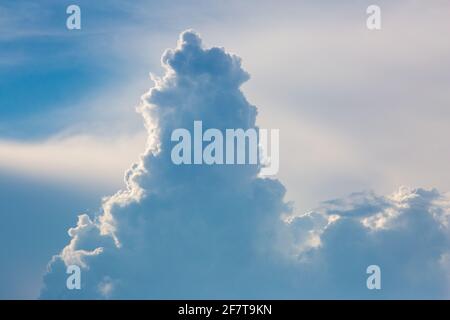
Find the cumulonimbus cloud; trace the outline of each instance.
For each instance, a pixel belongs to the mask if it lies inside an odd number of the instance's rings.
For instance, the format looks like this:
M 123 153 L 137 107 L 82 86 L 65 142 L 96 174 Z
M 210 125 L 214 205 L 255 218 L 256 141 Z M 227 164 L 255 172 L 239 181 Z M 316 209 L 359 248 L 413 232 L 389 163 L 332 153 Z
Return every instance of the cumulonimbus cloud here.
M 140 110 L 145 120 L 149 135 L 148 149 L 138 162 L 126 173 L 126 188 L 104 200 L 101 213 L 97 217 L 80 216 L 76 227 L 70 229 L 71 242 L 51 262 L 42 293 L 42 298 L 97 297 L 105 296 L 112 297 L 195 297 L 228 296 L 246 294 L 242 286 L 253 289 L 262 276 L 252 275 L 263 269 L 258 267 L 267 257 L 265 242 L 274 237 L 273 225 L 278 223 L 280 214 L 289 211 L 291 207 L 282 200 L 286 189 L 276 180 L 258 178 L 259 165 L 210 166 L 204 165 L 178 166 L 172 163 L 170 134 L 177 128 L 192 128 L 194 120 L 202 120 L 204 128 L 241 128 L 255 128 L 256 108 L 247 102 L 239 86 L 249 78 L 238 57 L 225 52 L 223 48 L 203 48 L 200 37 L 193 31 L 182 32 L 176 50 L 167 50 L 161 59 L 166 72 L 163 78 L 154 77 L 155 86 L 143 97 Z M 82 290 L 68 291 L 65 284 L 65 265 L 76 264 L 83 268 Z
M 164 53 L 162 63 L 166 71 L 163 78 L 154 77 L 155 86 L 143 97 L 140 111 L 144 118 L 149 134 L 147 150 L 126 174 L 126 187 L 104 201 L 98 216 L 80 215 L 76 227 L 69 229 L 70 242 L 50 263 L 40 298 L 230 298 L 387 297 L 428 296 L 443 297 L 448 294 L 449 246 L 449 202 L 447 197 L 435 190 L 403 189 L 391 196 L 382 197 L 369 193 L 358 193 L 344 199 L 325 202 L 320 208 L 301 216 L 293 214 L 291 205 L 283 200 L 286 189 L 278 180 L 258 178 L 258 165 L 238 166 L 174 165 L 171 160 L 171 132 L 178 128 L 192 128 L 193 121 L 202 120 L 204 128 L 255 128 L 256 108 L 247 101 L 239 87 L 250 77 L 242 68 L 240 59 L 221 48 L 204 48 L 198 35 L 191 30 L 181 34 L 177 47 Z M 366 267 L 371 264 L 381 265 L 383 277 L 383 291 L 370 293 L 365 285 Z M 66 285 L 66 265 L 77 264 L 82 268 L 82 290 L 67 290 Z

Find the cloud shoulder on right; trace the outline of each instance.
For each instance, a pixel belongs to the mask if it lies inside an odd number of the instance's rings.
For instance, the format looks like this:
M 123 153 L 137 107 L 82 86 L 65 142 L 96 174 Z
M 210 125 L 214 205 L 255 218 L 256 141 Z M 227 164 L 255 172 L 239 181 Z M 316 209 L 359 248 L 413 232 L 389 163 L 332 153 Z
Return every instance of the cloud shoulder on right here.
M 286 247 L 290 249 L 286 254 L 295 260 L 299 267 L 299 278 L 306 282 L 311 294 L 317 297 L 342 298 L 425 298 L 450 298 L 450 197 L 436 190 L 416 189 L 403 187 L 389 196 L 379 196 L 371 192 L 354 193 L 344 198 L 327 201 L 316 209 L 300 216 L 292 216 L 287 219 L 289 230 L 285 235 Z M 374 264 L 380 266 L 382 273 L 382 289 L 371 291 L 366 288 L 366 267 Z M 311 275 L 317 282 L 306 280 Z

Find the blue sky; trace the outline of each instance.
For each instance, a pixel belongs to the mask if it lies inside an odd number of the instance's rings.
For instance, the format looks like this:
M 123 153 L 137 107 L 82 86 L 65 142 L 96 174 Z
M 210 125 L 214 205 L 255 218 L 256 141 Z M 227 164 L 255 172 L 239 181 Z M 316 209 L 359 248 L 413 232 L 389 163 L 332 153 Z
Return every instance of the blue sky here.
M 126 246 L 137 242 L 154 255 L 138 261 L 141 251 L 116 250 L 110 242 L 104 246 L 113 253 L 91 260 L 93 273 L 87 277 L 98 285 L 86 290 L 86 297 L 96 297 L 98 287 L 109 281 L 118 290 L 108 293 L 113 297 L 175 297 L 169 286 L 157 281 L 165 267 L 180 274 L 182 297 L 254 297 L 262 290 L 258 276 L 283 273 L 262 286 L 276 297 L 426 297 L 449 298 L 450 282 L 444 277 L 449 263 L 449 241 L 439 223 L 448 220 L 449 128 L 450 44 L 444 31 L 450 29 L 446 13 L 450 7 L 446 1 L 433 1 L 427 5 L 412 1 L 378 2 L 382 10 L 382 31 L 370 32 L 365 28 L 366 8 L 372 1 L 322 1 L 283 1 L 275 5 L 272 1 L 176 1 L 161 3 L 150 1 L 43 1 L 37 5 L 32 1 L 0 1 L 0 192 L 1 240 L 0 298 L 38 298 L 45 280 L 49 290 L 43 293 L 51 298 L 57 294 L 60 264 L 43 280 L 49 260 L 66 246 L 75 252 L 103 244 L 92 231 L 103 226 L 95 219 L 110 213 L 102 198 L 123 190 L 157 190 L 169 198 L 155 199 L 160 208 L 149 199 L 135 199 L 125 206 L 137 220 L 146 218 L 148 212 L 156 212 L 153 218 L 166 230 L 176 232 L 178 225 L 209 226 L 199 237 L 205 241 L 220 221 L 225 223 L 222 233 L 247 241 L 242 233 L 249 225 L 257 226 L 263 216 L 274 220 L 291 214 L 296 222 L 271 230 L 274 243 L 265 242 L 256 231 L 251 233 L 265 249 L 275 247 L 277 252 L 264 267 L 260 256 L 245 259 L 246 270 L 238 270 L 235 261 L 206 256 L 243 276 L 252 271 L 256 275 L 241 288 L 232 287 L 243 279 L 233 277 L 223 268 L 214 269 L 201 279 L 203 260 L 189 260 L 185 270 L 175 268 L 177 260 L 187 258 L 175 249 L 173 257 L 159 252 L 176 248 L 178 240 L 205 250 L 211 248 L 189 238 L 190 233 L 160 239 L 147 234 L 156 231 L 144 223 L 141 238 L 132 238 L 129 231 L 118 232 Z M 241 88 L 248 102 L 258 108 L 257 126 L 281 129 L 279 182 L 269 183 L 256 180 L 247 186 L 231 172 L 225 186 L 239 190 L 230 180 L 270 201 L 263 205 L 223 190 L 210 196 L 225 203 L 236 202 L 227 212 L 251 212 L 243 225 L 232 230 L 227 219 L 213 221 L 192 212 L 216 205 L 189 193 L 178 196 L 172 195 L 170 182 L 186 187 L 184 179 L 190 172 L 175 172 L 163 165 L 163 158 L 144 156 L 148 134 L 141 115 L 135 110 L 141 103 L 141 96 L 153 86 L 149 73 L 161 76 L 167 71 L 161 65 L 161 57 L 166 48 L 174 48 L 181 32 L 193 27 L 202 37 L 204 48 L 218 46 L 242 58 L 242 68 L 252 76 Z M 352 276 L 373 258 L 386 267 L 386 289 L 377 296 L 361 287 L 366 275 Z M 70 248 L 67 230 L 76 226 L 78 214 L 87 213 L 92 221 L 79 230 L 91 230 Z M 65 27 L 67 5 L 77 3 L 82 11 L 82 30 L 69 31 Z M 122 276 L 131 270 L 138 275 L 153 257 L 160 262 L 141 288 L 139 279 L 127 279 Z M 150 172 L 150 177 L 135 169 L 131 185 L 124 185 L 124 173 L 135 161 Z M 445 279 L 423 278 L 412 284 L 408 275 L 416 276 L 424 268 Z M 411 264 L 395 260 L 396 251 L 386 258 L 378 252 L 396 247 Z M 200 177 L 215 187 L 223 177 L 219 170 Z M 187 288 L 191 285 L 182 275 L 206 282 L 201 292 Z M 209 277 L 224 279 L 224 290 L 206 286 Z M 411 231 L 421 227 L 427 238 L 420 242 L 410 238 Z M 215 113 L 213 109 L 202 117 L 235 119 L 232 113 Z M 109 269 L 109 264 L 124 257 L 132 257 L 131 264 Z M 160 216 L 161 208 L 171 208 L 178 223 Z M 237 261 L 251 248 L 244 245 L 235 247 Z M 195 92 L 194 98 L 208 105 L 208 92 Z M 187 221 L 177 203 L 191 209 L 192 219 Z M 367 249 L 356 248 L 348 232 L 367 245 Z M 323 229 L 330 216 L 339 216 L 339 222 Z M 216 237 L 218 251 L 231 249 L 220 245 L 228 238 Z M 225 97 L 235 97 L 236 92 L 222 86 Z M 178 102 L 177 88 L 165 94 Z M 149 243 L 161 240 L 164 246 L 148 248 Z M 365 220 L 367 206 L 372 207 L 372 219 Z M 441 211 L 442 217 L 429 221 L 427 217 Z M 113 209 L 112 217 L 128 226 Z M 180 119 L 167 119 L 167 129 Z M 313 289 L 308 277 L 321 284 Z M 344 263 L 355 256 L 355 265 Z M 161 107 L 167 102 L 163 99 L 155 101 Z M 59 263 L 68 261 L 67 256 L 61 255 Z M 348 213 L 354 208 L 357 218 Z M 196 72 L 184 76 L 194 78 Z

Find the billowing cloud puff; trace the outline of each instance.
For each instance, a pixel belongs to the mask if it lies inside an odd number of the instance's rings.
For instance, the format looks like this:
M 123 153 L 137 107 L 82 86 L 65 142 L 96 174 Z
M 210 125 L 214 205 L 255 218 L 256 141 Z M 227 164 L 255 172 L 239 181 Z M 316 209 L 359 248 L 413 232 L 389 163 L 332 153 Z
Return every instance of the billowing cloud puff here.
M 448 257 L 450 253 L 450 201 L 448 196 L 435 190 L 413 189 L 403 187 L 397 192 L 387 197 L 377 196 L 371 192 L 355 193 L 346 198 L 324 202 L 322 206 L 301 216 L 291 216 L 288 220 L 289 230 L 285 240 L 290 251 L 289 255 L 298 261 L 299 268 L 302 274 L 298 277 L 307 279 L 305 289 L 310 289 L 310 295 L 331 298 L 436 298 L 450 297 L 450 284 L 449 280 L 450 268 Z M 366 289 L 366 268 L 370 265 L 378 265 L 381 269 L 382 291 L 371 291 Z
M 176 50 L 167 50 L 161 59 L 166 72 L 163 78 L 152 77 L 156 85 L 143 97 L 139 111 L 144 117 L 149 134 L 148 148 L 139 161 L 125 174 L 126 188 L 103 201 L 102 210 L 97 217 L 80 216 L 76 227 L 69 230 L 71 241 L 51 262 L 41 297 L 46 298 L 92 298 L 101 297 L 124 298 L 176 298 L 257 296 L 260 280 L 269 276 L 268 265 L 270 244 L 275 235 L 274 225 L 281 223 L 279 216 L 291 210 L 283 200 L 285 189 L 277 180 L 258 178 L 259 165 L 174 165 L 171 160 L 171 132 L 179 127 L 192 130 L 194 121 L 202 120 L 204 129 L 255 128 L 256 108 L 248 103 L 239 88 L 250 76 L 241 68 L 241 60 L 219 48 L 203 49 L 200 37 L 193 31 L 182 32 Z M 82 290 L 66 290 L 66 265 L 76 264 L 82 267 Z
M 152 77 L 156 85 L 143 97 L 139 112 L 143 115 L 149 134 L 147 150 L 125 175 L 126 187 L 112 196 L 104 199 L 101 210 L 97 216 L 80 215 L 76 226 L 68 231 L 72 241 L 51 261 L 41 298 L 370 298 L 449 297 L 450 245 L 449 235 L 450 203 L 447 196 L 435 190 L 403 189 L 393 195 L 384 197 L 369 192 L 352 194 L 347 198 L 324 202 L 319 208 L 303 215 L 293 214 L 290 204 L 283 201 L 285 189 L 277 180 L 259 178 L 259 165 L 174 165 L 171 160 L 171 133 L 178 128 L 192 129 L 194 120 L 202 120 L 204 128 L 255 128 L 256 108 L 248 103 L 239 88 L 250 76 L 242 69 L 240 59 L 221 48 L 204 49 L 198 35 L 191 30 L 181 34 L 177 47 L 164 53 L 162 63 L 166 71 L 164 78 Z M 66 289 L 66 265 L 77 264 L 82 268 L 82 290 Z M 371 291 L 366 288 L 366 267 L 373 264 L 379 265 L 382 273 L 382 290 Z

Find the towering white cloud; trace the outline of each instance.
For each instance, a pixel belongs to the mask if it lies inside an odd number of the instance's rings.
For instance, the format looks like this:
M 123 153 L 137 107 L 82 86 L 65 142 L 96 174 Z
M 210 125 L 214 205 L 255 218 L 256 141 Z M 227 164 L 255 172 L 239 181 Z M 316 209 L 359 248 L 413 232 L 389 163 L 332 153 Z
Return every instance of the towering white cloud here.
M 148 149 L 125 175 L 126 187 L 104 201 L 98 216 L 80 215 L 76 226 L 68 231 L 72 241 L 51 261 L 41 297 L 48 298 L 365 298 L 449 297 L 450 242 L 449 238 L 450 206 L 449 198 L 436 190 L 404 189 L 390 196 L 378 196 L 369 192 L 353 194 L 346 198 L 325 202 L 317 209 L 301 216 L 293 214 L 289 203 L 283 201 L 285 190 L 278 180 L 258 178 L 258 165 L 174 165 L 171 160 L 171 132 L 178 128 L 191 129 L 194 121 L 201 120 L 204 128 L 255 128 L 256 108 L 247 102 L 239 87 L 250 77 L 241 67 L 241 60 L 219 48 L 204 49 L 198 35 L 192 31 L 182 32 L 176 50 L 167 50 L 161 59 L 166 72 L 163 78 L 154 77 L 155 86 L 142 98 L 141 111 L 149 133 Z M 382 273 L 382 291 L 369 291 L 366 287 L 366 267 L 372 264 L 380 265 Z M 82 268 L 82 290 L 66 289 L 66 265 L 77 264 Z
M 170 135 L 175 128 L 192 128 L 194 120 L 202 120 L 204 128 L 241 128 L 255 128 L 256 108 L 248 103 L 239 88 L 250 76 L 241 68 L 241 60 L 219 48 L 203 49 L 200 37 L 193 31 L 182 32 L 176 50 L 167 50 L 161 59 L 166 72 L 162 79 L 154 77 L 155 86 L 143 97 L 140 109 L 149 132 L 148 149 L 138 162 L 126 173 L 126 188 L 104 200 L 101 212 L 97 217 L 80 216 L 76 227 L 69 230 L 71 241 L 51 263 L 42 294 L 42 298 L 99 297 L 194 297 L 235 296 L 257 294 L 256 288 L 263 274 L 269 276 L 265 267 L 261 267 L 268 258 L 267 252 L 281 213 L 290 211 L 289 206 L 283 202 L 284 188 L 277 180 L 257 178 L 260 167 L 256 165 L 174 165 L 170 157 L 172 145 Z M 65 265 L 76 264 L 82 266 L 82 290 L 67 291 Z

